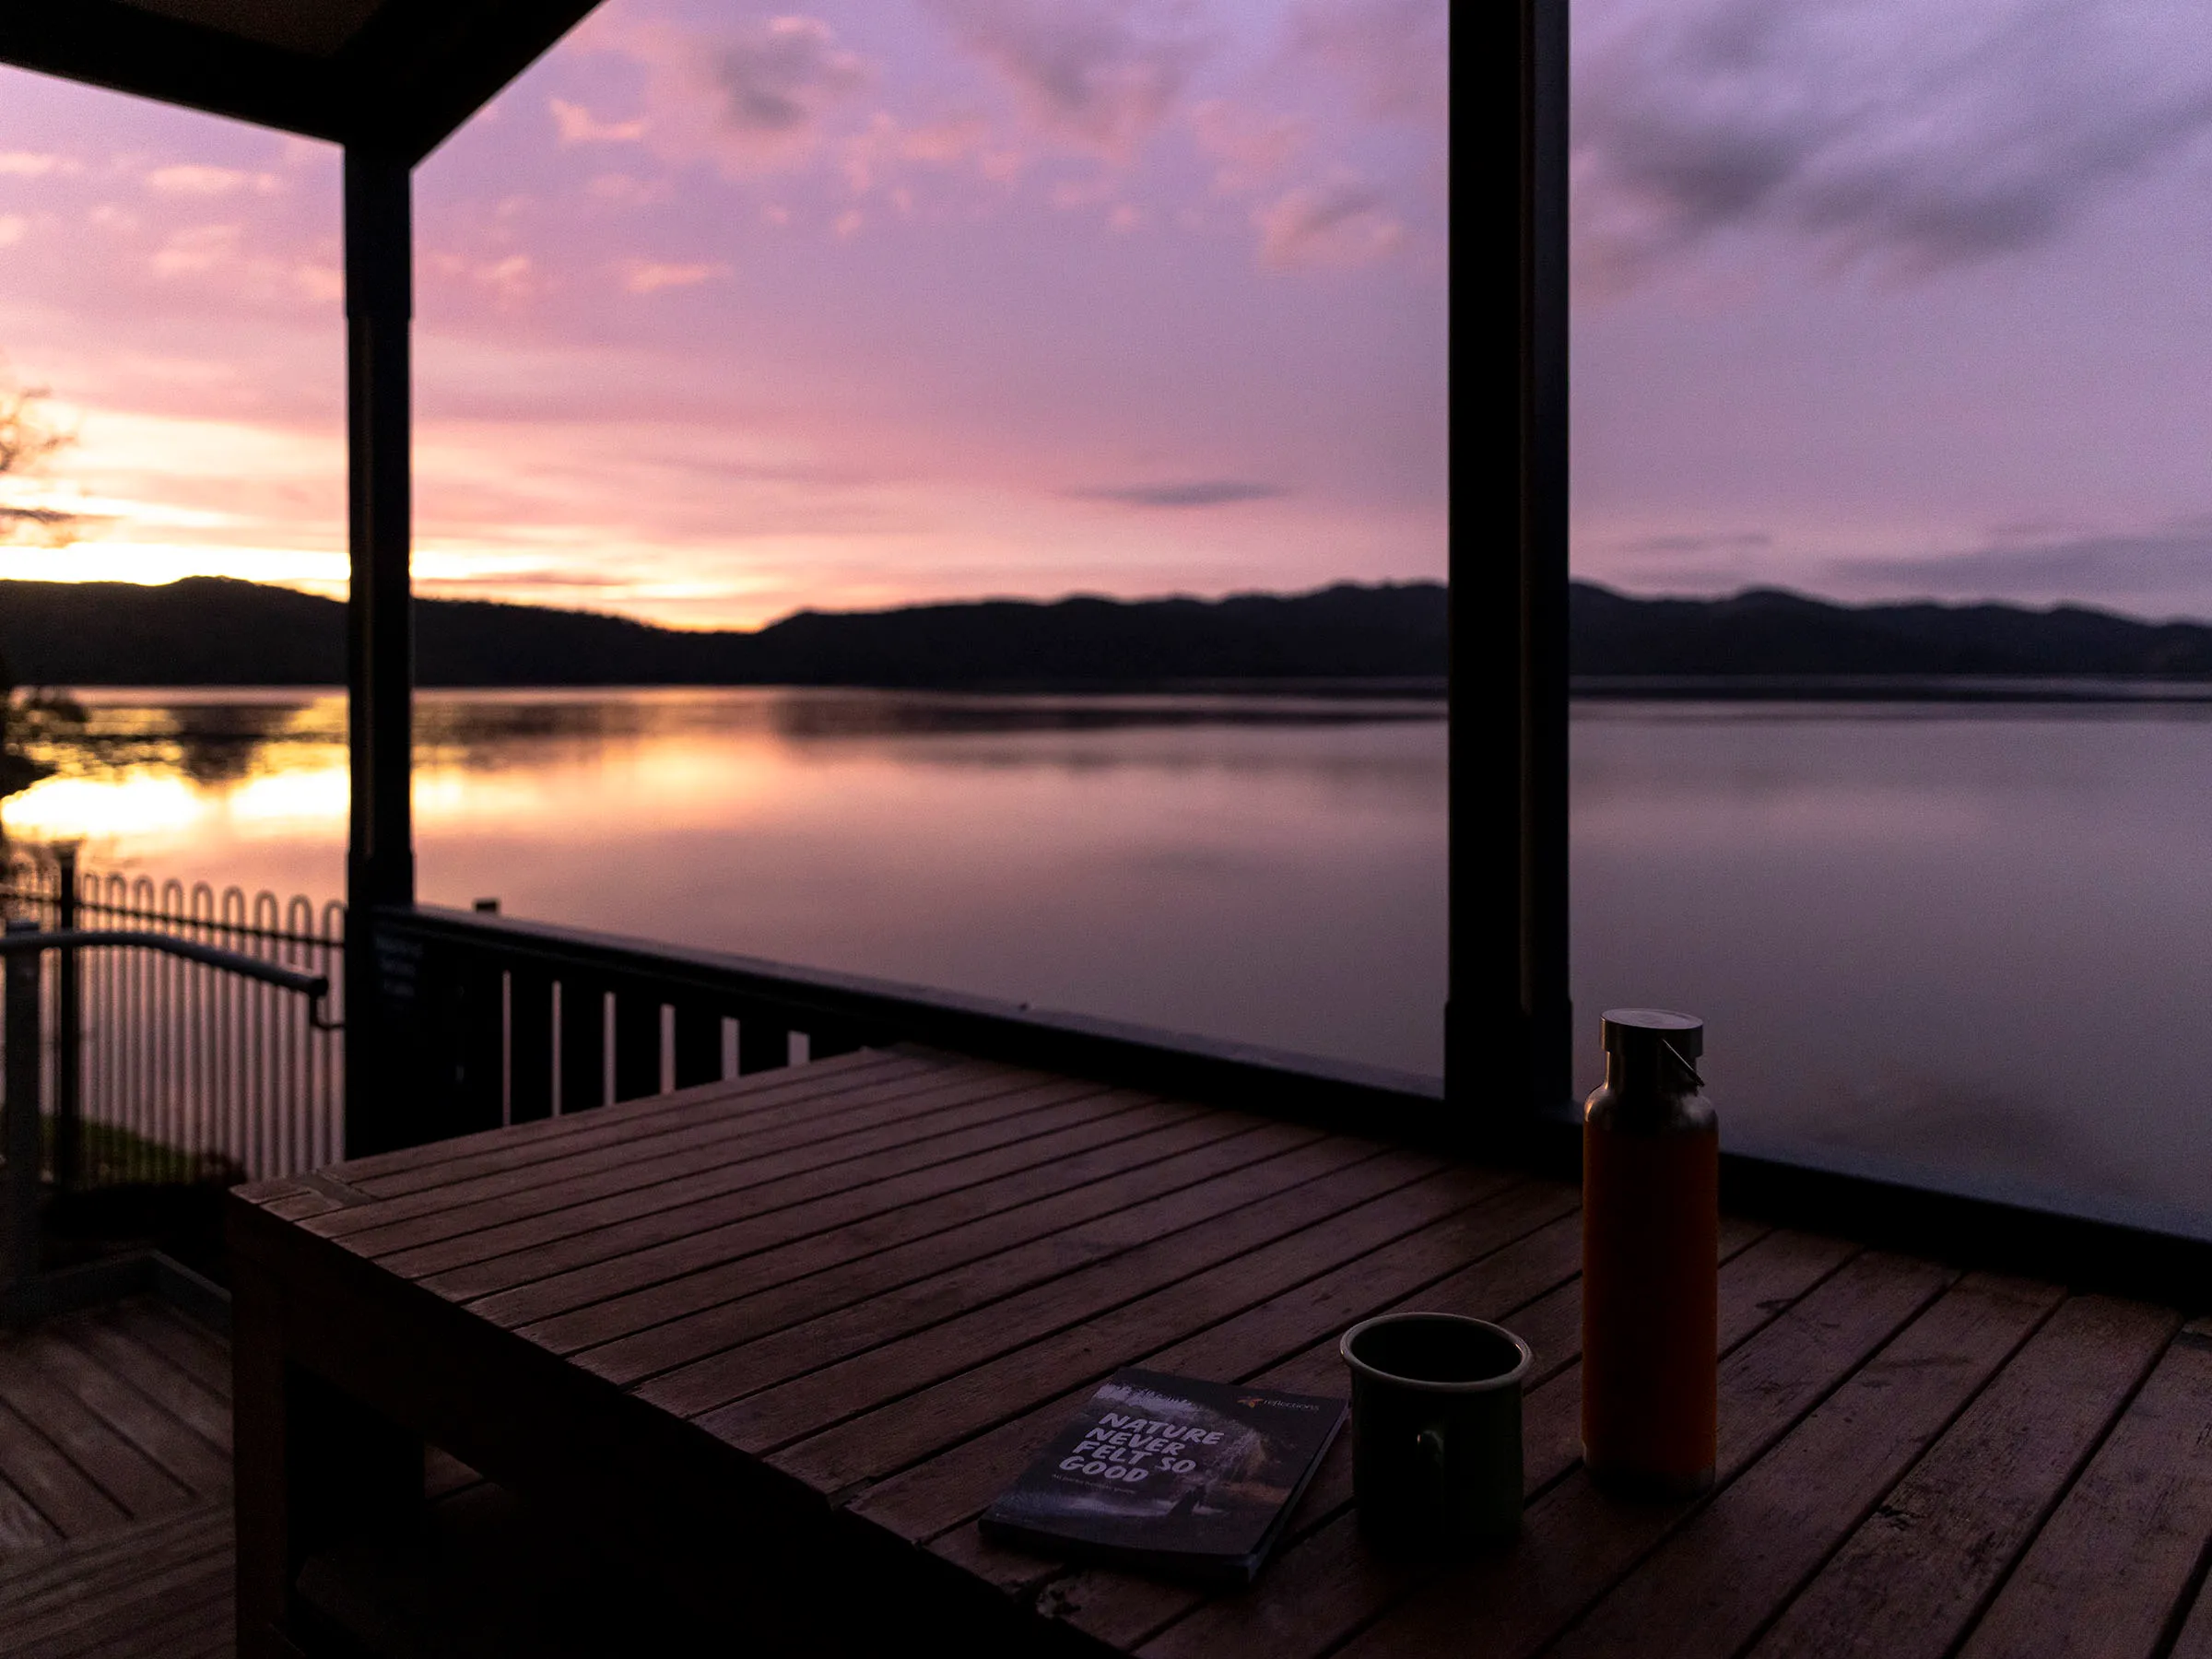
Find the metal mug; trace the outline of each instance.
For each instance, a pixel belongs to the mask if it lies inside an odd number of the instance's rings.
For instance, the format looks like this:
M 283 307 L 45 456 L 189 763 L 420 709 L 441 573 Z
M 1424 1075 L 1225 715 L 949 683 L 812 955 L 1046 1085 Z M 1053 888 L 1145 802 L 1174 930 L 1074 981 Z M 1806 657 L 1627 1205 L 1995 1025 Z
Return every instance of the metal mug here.
M 1526 1343 L 1498 1324 L 1449 1313 L 1407 1312 L 1379 1316 L 1356 1324 L 1343 1336 L 1339 1348 L 1351 1372 L 1355 1492 L 1361 1532 L 1378 1547 L 1394 1554 L 1438 1557 L 1461 1555 L 1510 1543 L 1519 1531 L 1523 1500 L 1522 1381 L 1532 1360 Z

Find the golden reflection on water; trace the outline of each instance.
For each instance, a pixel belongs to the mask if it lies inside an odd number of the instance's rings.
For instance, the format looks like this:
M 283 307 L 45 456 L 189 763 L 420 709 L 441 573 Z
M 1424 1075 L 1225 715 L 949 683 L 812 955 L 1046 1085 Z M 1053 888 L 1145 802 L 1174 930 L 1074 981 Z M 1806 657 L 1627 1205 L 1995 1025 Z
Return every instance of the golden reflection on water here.
M 649 802 L 655 816 L 738 813 L 794 766 L 829 759 L 807 751 L 830 744 L 845 762 L 920 738 L 1046 736 L 1224 725 L 1292 727 L 1433 722 L 1436 705 L 1398 700 L 1255 699 L 1223 697 L 1018 698 L 748 688 L 730 691 L 431 692 L 418 695 L 414 802 L 418 822 L 506 827 L 548 808 L 632 818 Z M 345 697 L 321 692 L 197 690 L 85 693 L 88 721 L 77 737 L 32 749 L 53 774 L 0 805 L 0 822 L 17 839 L 81 841 L 89 853 L 135 858 L 221 825 L 244 834 L 261 827 L 343 837 L 347 804 Z M 1009 759 L 1021 765 L 1043 759 L 1033 746 Z M 1087 758 L 1072 750 L 1055 759 L 1080 766 Z
M 72 740 L 34 746 L 31 756 L 53 769 L 52 774 L 0 805 L 0 821 L 16 840 L 81 841 L 92 855 L 150 850 L 190 839 L 219 822 L 249 833 L 256 825 L 294 829 L 334 821 L 343 834 L 347 801 L 343 696 L 273 693 L 190 693 L 175 703 L 109 700 L 95 693 L 84 697 L 88 719 Z
M 508 914 L 841 969 L 1426 1071 L 1441 1058 L 1444 744 L 1440 704 L 1420 702 L 1194 697 L 992 697 L 750 689 L 422 694 L 418 698 L 414 797 L 420 898 L 447 905 L 496 896 Z M 80 841 L 86 865 L 324 899 L 341 891 L 348 798 L 343 698 L 325 692 L 97 693 L 84 739 L 42 755 L 56 771 L 0 808 L 13 838 Z

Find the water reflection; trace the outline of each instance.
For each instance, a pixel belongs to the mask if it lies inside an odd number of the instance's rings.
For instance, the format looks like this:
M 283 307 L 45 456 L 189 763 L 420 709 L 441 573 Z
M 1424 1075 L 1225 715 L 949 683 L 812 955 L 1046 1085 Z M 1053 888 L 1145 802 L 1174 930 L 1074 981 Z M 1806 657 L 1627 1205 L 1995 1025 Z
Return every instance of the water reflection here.
M 511 913 L 871 973 L 1425 1071 L 1439 1067 L 1444 971 L 1445 732 L 1433 702 L 1169 698 L 1067 699 L 747 690 L 422 697 L 416 797 L 422 896 L 443 904 L 497 896 Z M 1580 705 L 1573 724 L 1574 959 L 1582 1089 L 1595 1084 L 1595 1013 L 1616 1004 L 1688 1006 L 1711 1021 L 1707 1067 L 1732 1135 L 2048 1202 L 2130 1200 L 2173 1218 L 2212 1215 L 2212 1121 L 2202 1101 L 2212 1057 L 2212 708 L 1606 704 Z M 343 699 L 319 693 L 195 694 L 95 702 L 92 744 L 53 755 L 61 772 L 6 804 L 11 833 L 88 836 L 88 858 L 161 875 L 329 896 L 341 888 L 347 799 Z
M 1712 1022 L 1706 1070 L 1738 1135 L 2047 1202 L 2125 1199 L 2171 1222 L 2212 1214 L 2212 1124 L 2203 1102 L 2212 1048 L 2212 711 L 2197 708 L 1583 706 L 1575 716 L 1575 975 L 1578 1007 L 1654 1002 L 1697 1009 Z M 1583 1088 L 1594 1085 L 1594 1056 L 1583 1055 Z
M 1194 697 L 1051 698 L 746 689 L 618 693 L 425 693 L 418 702 L 416 801 L 420 891 L 432 903 L 499 897 L 507 912 L 866 972 L 1430 1072 L 1441 1065 L 1444 750 L 1440 704 L 1417 700 Z M 90 742 L 53 755 L 62 771 L 6 806 L 11 833 L 87 839 L 87 861 L 324 896 L 341 887 L 347 798 L 343 700 L 320 693 L 112 695 L 94 707 Z

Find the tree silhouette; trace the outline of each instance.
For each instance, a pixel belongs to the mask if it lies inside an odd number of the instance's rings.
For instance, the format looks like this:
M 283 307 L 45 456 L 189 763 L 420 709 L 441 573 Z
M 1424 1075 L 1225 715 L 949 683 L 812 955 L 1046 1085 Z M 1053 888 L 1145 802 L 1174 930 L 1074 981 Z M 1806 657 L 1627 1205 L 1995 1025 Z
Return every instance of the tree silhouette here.
M 83 724 L 83 710 L 71 700 L 41 690 L 19 690 L 5 656 L 0 656 L 0 798 L 20 792 L 53 770 L 29 756 L 24 746 Z M 74 441 L 75 434 L 57 428 L 47 416 L 47 389 L 18 385 L 0 364 L 0 487 L 36 474 L 52 456 Z M 49 506 L 23 504 L 0 493 L 0 544 L 27 541 L 59 547 L 72 538 L 76 515 Z

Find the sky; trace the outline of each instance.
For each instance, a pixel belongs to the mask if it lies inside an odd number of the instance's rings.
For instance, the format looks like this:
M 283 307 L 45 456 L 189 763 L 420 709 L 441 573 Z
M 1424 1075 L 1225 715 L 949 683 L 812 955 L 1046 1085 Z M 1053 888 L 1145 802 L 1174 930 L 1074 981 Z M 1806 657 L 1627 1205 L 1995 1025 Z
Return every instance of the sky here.
M 994 594 L 1203 593 L 1441 576 L 1447 536 L 1447 0 L 852 0 L 796 11 L 723 0 L 612 0 L 429 160 L 418 174 L 418 573 L 423 591 L 615 609 L 689 625 L 750 624 L 793 609 Z M 2187 0 L 1576 0 L 1573 14 L 1573 568 L 1631 592 L 1720 593 L 1767 583 L 1842 597 L 2089 603 L 2145 616 L 2212 615 L 2212 13 Z M 344 573 L 336 158 L 326 148 L 0 70 L 0 339 L 20 381 L 52 386 L 79 437 L 46 486 L 88 516 L 76 546 L 0 552 L 0 572 L 158 577 L 206 570 L 336 589 Z
M 1574 542 L 1578 571 L 1633 591 L 1706 593 L 1773 583 L 1853 599 L 1914 596 L 2088 603 L 2142 615 L 2212 617 L 2212 12 L 2194 0 L 1579 0 L 1574 100 Z
M 1446 0 L 826 0 L 800 11 L 729 0 L 609 0 L 417 171 L 416 560 L 418 592 L 611 609 L 687 626 L 753 625 L 791 611 L 990 594 L 1214 593 L 1442 576 L 1446 539 Z M 17 385 L 45 387 L 74 441 L 14 500 L 77 513 L 71 544 L 0 548 L 0 575 L 155 580 L 213 572 L 341 592 L 346 571 L 338 157 L 331 147 L 0 69 L 0 345 Z

